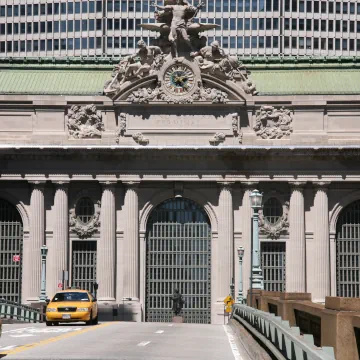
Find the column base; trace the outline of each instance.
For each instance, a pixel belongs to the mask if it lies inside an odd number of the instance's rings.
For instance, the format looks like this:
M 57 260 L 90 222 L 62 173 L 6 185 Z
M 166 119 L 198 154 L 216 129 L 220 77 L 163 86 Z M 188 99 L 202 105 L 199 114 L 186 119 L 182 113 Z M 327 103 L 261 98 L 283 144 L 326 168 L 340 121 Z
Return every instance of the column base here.
M 215 324 L 219 325 L 223 324 L 227 324 L 230 316 L 230 313 L 225 313 L 225 309 L 223 301 L 219 301 L 215 303 L 214 303 L 212 307 L 211 322 L 211 324 Z
M 143 317 L 142 314 L 142 306 L 139 300 L 123 300 L 119 305 L 119 320 L 121 321 L 142 322 Z

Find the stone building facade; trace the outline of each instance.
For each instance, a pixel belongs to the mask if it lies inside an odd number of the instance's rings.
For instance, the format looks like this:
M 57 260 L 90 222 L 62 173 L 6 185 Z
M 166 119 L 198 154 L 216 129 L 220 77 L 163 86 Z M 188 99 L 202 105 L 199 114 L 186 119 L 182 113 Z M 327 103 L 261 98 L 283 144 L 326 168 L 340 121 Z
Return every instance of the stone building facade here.
M 292 64 L 278 71 L 279 65 L 248 64 L 254 79 L 262 72 L 273 78 L 273 95 L 265 92 L 269 86 L 266 79 L 257 82 L 258 95 L 231 93 L 227 103 L 197 102 L 186 104 L 170 104 L 160 101 L 138 104 L 97 94 L 103 83 L 97 77 L 103 70 L 110 77 L 111 65 L 100 69 L 96 65 L 28 64 L 3 64 L 0 74 L 3 78 L 0 108 L 1 207 L 2 271 L 1 296 L 27 303 L 37 301 L 40 293 L 40 246 L 48 245 L 47 270 L 47 293 L 50 297 L 57 291 L 62 270 L 70 270 L 69 284 L 91 288 L 93 281 L 99 282 L 98 299 L 101 304 L 116 304 L 131 312 L 137 321 L 165 321 L 170 311 L 168 299 L 174 287 L 179 286 L 188 300 L 189 321 L 221 323 L 223 319 L 223 301 L 233 280 L 237 293 L 238 275 L 237 246 L 245 247 L 244 272 L 244 290 L 249 289 L 252 210 L 248 196 L 255 187 L 264 193 L 264 210 L 260 218 L 263 268 L 266 288 L 292 292 L 311 292 L 314 301 L 323 302 L 326 295 L 359 296 L 358 266 L 359 254 L 359 143 L 360 88 L 353 94 L 316 94 L 316 87 L 323 90 L 324 82 L 313 84 L 308 93 L 302 88 L 304 71 L 317 78 L 328 78 L 329 71 L 323 64 L 311 70 Z M 350 72 L 356 80 L 358 70 L 347 69 L 347 63 L 339 63 L 331 70 L 336 73 L 340 89 Z M 10 92 L 6 78 L 11 76 L 21 82 L 25 78 L 33 89 Z M 298 77 L 298 82 L 289 82 L 290 91 L 304 94 L 285 93 L 283 84 L 276 85 L 279 77 Z M 57 79 L 59 85 L 67 87 L 68 95 L 62 95 L 62 88 L 47 86 L 44 74 Z M 65 79 L 87 78 L 86 94 L 77 93 L 77 83 Z M 13 255 L 21 254 L 21 264 L 13 262 Z M 176 244 L 171 248 L 164 248 L 166 242 Z

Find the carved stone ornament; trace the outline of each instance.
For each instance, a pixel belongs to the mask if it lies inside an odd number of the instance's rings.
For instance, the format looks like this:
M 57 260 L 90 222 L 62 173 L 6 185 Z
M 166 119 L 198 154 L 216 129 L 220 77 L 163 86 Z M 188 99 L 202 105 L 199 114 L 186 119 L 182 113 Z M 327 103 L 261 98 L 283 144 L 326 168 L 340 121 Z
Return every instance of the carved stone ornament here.
M 232 119 L 232 128 L 234 136 L 238 138 L 239 143 L 242 144 L 243 137 L 243 133 L 239 128 L 239 114 L 237 113 L 233 113 L 232 115 L 231 113 Z
M 210 144 L 213 145 L 219 145 L 217 144 L 224 142 L 226 138 L 226 137 L 224 133 L 219 132 L 217 133 L 213 136 L 213 137 L 209 139 Z
M 82 223 L 78 218 L 76 214 L 76 203 L 70 211 L 70 215 L 69 222 L 70 230 L 74 232 L 78 235 L 80 239 L 85 239 L 91 237 L 91 235 L 98 231 L 100 224 L 100 214 L 101 202 L 97 201 L 95 205 L 95 210 L 93 218 L 86 224 Z
M 92 104 L 93 105 L 89 105 L 81 106 L 73 105 L 70 109 L 68 113 L 67 127 L 68 127 L 70 137 L 75 139 L 90 138 L 100 138 L 104 129 L 104 125 L 102 119 L 102 113 L 96 109 L 96 106 Z
M 256 121 L 254 126 L 254 130 L 257 136 L 261 137 L 263 139 L 280 139 L 284 137 L 288 137 L 293 132 L 292 125 L 293 118 L 291 112 L 283 107 L 281 109 L 277 109 L 272 106 L 262 106 L 260 110 L 256 114 Z
M 259 210 L 259 230 L 261 234 L 265 234 L 269 238 L 274 240 L 279 238 L 281 234 L 288 231 L 289 227 L 288 215 L 289 211 L 289 202 L 285 202 L 283 208 L 283 214 L 282 216 L 276 224 L 271 224 L 266 220 L 262 210 Z
M 119 128 L 117 132 L 116 133 L 116 142 L 118 145 L 120 141 L 120 137 L 124 136 L 126 129 L 127 119 L 127 115 L 124 113 L 120 113 L 119 118 Z
M 148 145 L 149 141 L 149 139 L 144 137 L 144 135 L 140 132 L 133 134 L 132 136 L 135 142 L 136 142 L 141 145 Z

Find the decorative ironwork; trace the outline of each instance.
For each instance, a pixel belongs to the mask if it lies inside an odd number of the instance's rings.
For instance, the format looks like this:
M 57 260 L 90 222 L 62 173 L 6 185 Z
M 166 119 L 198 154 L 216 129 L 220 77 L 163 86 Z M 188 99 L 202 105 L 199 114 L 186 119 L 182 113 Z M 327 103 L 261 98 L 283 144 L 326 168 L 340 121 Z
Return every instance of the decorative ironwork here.
M 21 303 L 21 283 L 22 261 L 23 231 L 22 221 L 20 215 L 15 207 L 6 200 L 0 199 L 0 298 L 3 298 L 8 301 L 12 301 L 17 303 Z
M 96 272 L 97 250 L 97 245 L 96 241 L 73 241 L 72 246 L 72 286 L 76 286 L 89 291 L 93 291 L 93 283 L 96 282 Z
M 286 246 L 285 242 L 278 242 L 271 241 L 267 242 L 261 242 L 261 264 L 263 272 L 264 282 L 264 290 L 271 291 L 276 291 L 285 292 L 285 277 L 286 255 Z
M 152 213 L 149 220 L 147 230 L 147 279 L 146 320 L 150 322 L 171 322 L 173 315 L 171 298 L 175 289 L 179 289 L 185 301 L 181 315 L 186 323 L 202 323 L 209 324 L 211 320 L 211 229 L 208 217 L 203 209 L 195 203 L 187 199 L 181 198 L 167 200 L 159 205 Z
M 349 205 L 342 211 L 337 224 L 337 237 L 336 241 L 337 247 L 337 296 L 344 297 L 360 297 L 360 200 L 359 200 Z

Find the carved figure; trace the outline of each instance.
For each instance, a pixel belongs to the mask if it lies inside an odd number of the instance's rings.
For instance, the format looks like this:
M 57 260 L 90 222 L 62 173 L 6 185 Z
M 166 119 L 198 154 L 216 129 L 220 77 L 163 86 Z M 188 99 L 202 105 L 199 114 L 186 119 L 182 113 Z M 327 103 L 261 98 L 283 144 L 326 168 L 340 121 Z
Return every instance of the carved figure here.
M 145 138 L 143 134 L 140 132 L 133 134 L 133 136 L 132 136 L 135 142 L 139 143 L 141 145 L 147 145 L 149 143 L 149 139 Z
M 178 289 L 175 289 L 174 293 L 171 298 L 171 299 L 173 302 L 172 310 L 173 310 L 176 316 L 177 316 L 180 314 L 184 304 L 184 300 L 182 295 L 179 291 Z
M 119 128 L 117 132 L 116 133 L 116 142 L 118 145 L 120 141 L 120 137 L 124 136 L 125 130 L 126 132 L 126 127 L 127 117 L 125 113 L 120 113 L 119 118 Z
M 289 211 L 289 202 L 285 202 L 283 214 L 279 221 L 275 224 L 271 224 L 267 222 L 263 214 L 262 210 L 259 211 L 259 227 L 260 233 L 265 234 L 269 237 L 267 238 L 275 239 L 279 238 L 282 233 L 287 231 L 289 227 L 288 215 Z
M 210 144 L 214 145 L 218 145 L 220 143 L 224 142 L 226 138 L 225 134 L 221 132 L 217 132 L 219 133 L 216 133 L 213 137 L 209 139 Z
M 292 126 L 292 116 L 291 111 L 282 107 L 281 109 L 277 109 L 271 106 L 262 106 L 260 110 L 256 114 L 256 121 L 254 126 L 254 130 L 257 135 L 264 139 L 279 139 L 290 135 L 293 131 Z
M 133 55 L 126 57 L 114 68 L 113 79 L 110 83 L 105 85 L 104 93 L 109 93 L 114 91 L 125 82 L 135 78 L 142 78 L 152 74 L 152 72 L 159 69 L 164 62 L 164 55 L 159 46 L 147 46 L 143 40 L 139 40 L 137 44 L 138 48 L 137 52 Z M 136 59 L 140 59 L 137 62 Z
M 178 57 L 178 47 L 177 43 L 179 39 L 182 41 L 194 52 L 194 49 L 191 43 L 190 38 L 187 32 L 188 23 L 190 22 L 192 18 L 196 16 L 198 11 L 202 8 L 203 4 L 200 3 L 197 7 L 190 5 L 187 1 L 183 0 L 176 0 L 176 5 L 168 5 L 162 6 L 152 3 L 152 5 L 159 9 L 163 11 L 163 13 L 156 13 L 156 17 L 158 22 L 163 17 L 167 15 L 166 13 L 171 13 L 172 17 L 170 27 L 170 31 L 168 39 L 172 45 L 176 57 Z
M 102 121 L 102 116 L 101 112 L 97 110 L 95 105 L 87 105 L 82 107 L 80 106 L 74 105 L 69 109 L 68 115 L 67 126 L 69 131 L 69 135 L 73 138 L 77 139 L 86 138 L 97 138 L 101 137 L 101 134 L 104 129 L 104 125 Z

